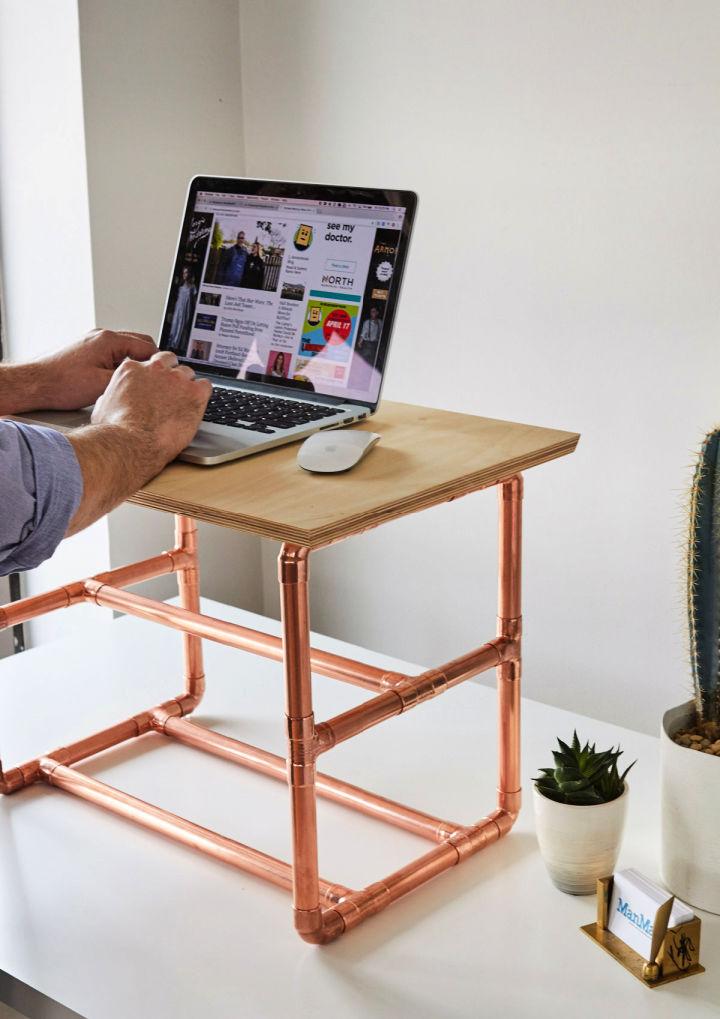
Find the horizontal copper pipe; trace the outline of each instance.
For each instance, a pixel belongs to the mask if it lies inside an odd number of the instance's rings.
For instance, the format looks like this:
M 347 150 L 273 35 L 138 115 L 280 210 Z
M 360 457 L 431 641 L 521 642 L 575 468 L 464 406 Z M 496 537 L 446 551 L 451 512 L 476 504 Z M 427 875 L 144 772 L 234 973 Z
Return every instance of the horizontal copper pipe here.
M 310 648 L 310 658 L 312 671 L 324 676 L 335 679 L 366 689 L 373 691 L 384 689 L 391 685 L 397 678 L 395 674 L 368 664 L 316 649 Z
M 58 588 L 42 594 L 21 599 L 15 602 L 8 603 L 0 607 L 0 630 L 17 625 L 45 614 L 62 608 L 66 608 L 83 600 L 83 583 L 79 582 Z
M 502 636 L 437 669 L 429 670 L 415 677 L 406 677 L 383 693 L 316 726 L 319 752 L 324 752 L 387 719 L 404 712 L 424 701 L 439 694 L 479 673 L 495 667 L 513 654 L 513 643 Z
M 191 564 L 193 560 L 192 555 L 182 548 L 176 548 L 142 561 L 127 565 L 96 575 L 92 579 L 100 583 L 106 583 L 121 588 L 137 584 L 153 578 L 176 572 Z
M 85 595 L 85 581 L 80 580 L 39 595 L 26 598 L 0 606 L 0 630 L 14 626 L 50 612 L 83 602 Z M 134 584 L 173 572 L 181 568 L 188 559 L 187 553 L 181 549 L 176 549 L 134 564 L 127 565 L 98 575 L 91 579 L 96 583 L 110 583 L 118 587 Z
M 377 696 L 324 722 L 320 722 L 316 726 L 319 754 L 394 716 L 403 713 L 403 703 L 401 697 L 394 689 Z
M 345 921 L 345 930 L 351 929 L 369 917 L 379 912 L 395 900 L 457 864 L 458 860 L 458 853 L 451 844 L 444 842 L 383 880 L 377 882 L 343 900 L 336 908 Z
M 426 839 L 438 842 L 457 831 L 464 831 L 463 826 L 431 816 L 324 774 L 316 774 L 316 791 L 320 796 L 391 824 Z M 152 715 L 152 724 L 157 730 L 186 744 L 242 765 L 283 782 L 287 782 L 287 766 L 285 758 L 207 729 L 188 720 L 157 711 Z
M 345 930 L 349 930 L 423 884 L 499 839 L 509 827 L 500 827 L 494 817 L 484 818 L 476 825 L 444 842 L 423 856 L 409 863 L 386 878 L 343 898 L 334 909 L 343 917 Z
M 49 784 L 104 808 L 137 824 L 204 853 L 218 860 L 271 882 L 287 890 L 292 889 L 292 868 L 290 864 L 235 841 L 130 795 L 48 758 L 40 760 L 41 777 Z M 342 886 L 321 881 L 320 886 L 321 893 L 330 903 L 351 893 Z
M 492 669 L 499 663 L 514 661 L 518 654 L 518 647 L 515 642 L 504 637 L 494 639 L 482 647 L 450 661 L 439 668 L 447 679 L 449 686 L 453 686 L 482 672 Z M 498 655 L 498 661 L 493 662 L 490 648 L 496 648 Z
M 327 944 L 370 917 L 383 910 L 393 902 L 501 838 L 511 830 L 515 818 L 503 810 L 496 810 L 487 817 L 481 819 L 477 824 L 458 832 L 425 855 L 408 864 L 381 881 L 376 882 L 364 889 L 341 897 L 334 907 L 323 911 L 321 929 L 306 932 L 299 931 L 303 940 L 315 944 Z
M 232 647 L 249 651 L 260 656 L 279 662 L 283 660 L 282 638 L 236 624 L 114 588 L 93 580 L 85 582 L 86 598 L 99 604 L 186 633 L 193 634 Z M 311 649 L 311 667 L 316 673 L 376 691 L 392 685 L 401 677 L 378 668 L 326 652 Z
M 160 710 L 168 717 L 174 714 L 180 715 L 193 709 L 195 705 L 191 697 L 182 696 L 166 702 L 156 708 L 140 713 L 106 729 L 97 732 L 81 740 L 56 749 L 43 756 L 54 760 L 65 765 L 74 764 L 150 731 L 152 727 L 151 716 L 153 711 Z M 3 773 L 0 766 L 0 793 L 8 795 L 38 780 L 40 776 L 40 758 L 36 758 Z

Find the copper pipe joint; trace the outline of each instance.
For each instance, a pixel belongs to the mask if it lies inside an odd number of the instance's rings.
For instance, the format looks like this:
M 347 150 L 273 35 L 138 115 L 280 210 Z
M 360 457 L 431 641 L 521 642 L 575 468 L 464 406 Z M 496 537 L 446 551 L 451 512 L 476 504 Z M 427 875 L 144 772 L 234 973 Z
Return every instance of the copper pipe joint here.
M 66 608 L 83 600 L 82 589 L 82 582 L 76 582 L 39 595 L 28 597 L 5 605 L 0 608 L 0 629 L 5 629 L 11 627 L 56 610 Z
M 323 914 L 321 908 L 304 909 L 294 908 L 293 911 L 295 927 L 298 933 L 302 935 L 307 934 L 313 934 L 321 930 L 323 926 Z
M 524 481 L 522 475 L 515 475 L 510 478 L 503 481 L 498 484 L 498 490 L 503 501 L 518 501 L 523 499 L 524 491 Z
M 393 687 L 393 692 L 399 696 L 402 703 L 401 711 L 403 712 L 449 689 L 449 680 L 443 671 L 436 669 L 425 672 L 415 679 L 407 678 L 403 683 L 399 683 Z
M 475 825 L 463 829 L 452 834 L 448 840 L 455 848 L 458 854 L 458 862 L 480 851 L 493 842 L 497 841 L 504 833 L 500 828 L 493 816 L 484 818 Z
M 183 549 L 174 549 L 140 562 L 127 565 L 95 575 L 92 579 L 100 583 L 106 583 L 120 588 L 134 585 L 159 576 L 167 575 L 183 568 L 189 559 Z M 82 587 L 84 582 L 78 582 Z
M 400 714 L 468 679 L 474 675 L 500 665 L 508 654 L 517 654 L 516 645 L 501 636 L 460 658 L 456 659 L 437 669 L 429 670 L 416 677 L 396 677 L 391 688 L 361 704 L 316 726 L 317 752 L 322 753 L 395 715 Z
M 35 777 L 29 777 L 21 767 L 17 767 L 5 772 L 0 769 L 0 793 L 3 795 L 9 795 L 30 784 L 39 776 L 39 769 Z
M 302 718 L 286 718 L 288 731 L 288 748 L 287 771 L 288 781 L 291 786 L 303 786 L 315 784 L 315 762 L 317 755 L 314 720 L 312 715 Z
M 517 813 L 512 814 L 503 809 L 497 809 L 488 815 L 488 818 L 494 822 L 498 828 L 501 838 L 510 832 L 517 818 Z
M 196 555 L 198 546 L 197 537 L 197 524 L 194 518 L 180 514 L 176 514 L 174 519 L 176 544 L 178 549 L 187 552 L 194 557 Z
M 295 927 L 303 940 L 308 943 L 318 945 L 325 945 L 335 940 L 345 932 L 345 923 L 337 908 L 323 910 L 319 926 L 314 927 L 309 926 L 304 916 L 299 916 L 303 911 L 294 910 L 295 922 Z
M 309 552 L 307 548 L 284 544 L 278 558 L 278 579 L 282 585 L 292 585 L 307 582 L 308 576 L 308 566 Z
M 497 632 L 500 639 L 504 638 L 510 643 L 515 645 L 516 651 L 515 657 L 519 657 L 519 647 L 522 634 L 522 617 L 509 618 L 497 616 Z
M 498 789 L 498 802 L 499 808 L 507 814 L 511 819 L 513 823 L 518 817 L 522 804 L 522 788 L 511 791 L 502 789 Z

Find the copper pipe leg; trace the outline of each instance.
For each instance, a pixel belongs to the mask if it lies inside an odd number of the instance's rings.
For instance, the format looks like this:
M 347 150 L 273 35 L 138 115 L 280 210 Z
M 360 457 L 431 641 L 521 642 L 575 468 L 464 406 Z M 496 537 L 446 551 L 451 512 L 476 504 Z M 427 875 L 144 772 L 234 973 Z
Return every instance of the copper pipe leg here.
M 278 557 L 283 633 L 283 652 L 288 740 L 287 767 L 291 801 L 293 858 L 293 899 L 296 928 L 301 935 L 312 937 L 322 931 L 323 919 L 319 903 L 317 835 L 315 782 L 315 730 L 312 706 L 308 590 L 308 549 L 284 544 Z
M 516 656 L 514 660 L 502 662 L 497 668 L 498 698 L 498 807 L 509 814 L 512 821 L 517 818 L 521 805 L 520 750 L 520 718 L 521 634 L 522 628 L 521 601 L 522 511 L 523 485 L 522 477 L 517 476 L 499 485 L 499 561 L 498 636 L 513 641 L 516 647 Z
M 178 571 L 178 584 L 181 606 L 185 609 L 199 614 L 200 608 L 197 527 L 193 519 L 185 516 L 177 515 L 175 519 L 175 530 L 176 546 L 184 551 L 189 556 L 190 562 Z M 194 701 L 196 706 L 200 701 L 205 691 L 205 681 L 201 637 L 184 632 L 183 641 L 186 692 Z

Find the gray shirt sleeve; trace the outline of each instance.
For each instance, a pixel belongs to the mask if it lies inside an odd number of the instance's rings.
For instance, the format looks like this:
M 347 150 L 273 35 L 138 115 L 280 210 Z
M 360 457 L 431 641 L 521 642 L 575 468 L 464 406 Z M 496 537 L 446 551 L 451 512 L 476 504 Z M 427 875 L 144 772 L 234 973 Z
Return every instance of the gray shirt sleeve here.
M 72 445 L 63 434 L 48 428 L 0 419 L 0 575 L 32 569 L 51 556 L 62 539 L 80 503 L 83 492 L 82 473 Z

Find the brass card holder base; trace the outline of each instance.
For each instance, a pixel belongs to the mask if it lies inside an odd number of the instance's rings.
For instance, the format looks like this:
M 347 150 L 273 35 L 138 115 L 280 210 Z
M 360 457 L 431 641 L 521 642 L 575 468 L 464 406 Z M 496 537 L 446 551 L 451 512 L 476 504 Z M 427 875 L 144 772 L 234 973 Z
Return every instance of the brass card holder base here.
M 699 961 L 701 921 L 696 915 L 691 921 L 673 928 L 667 927 L 674 897 L 657 910 L 653 931 L 650 960 L 645 959 L 607 928 L 609 909 L 613 885 L 613 876 L 597 879 L 597 921 L 579 928 L 646 986 L 652 988 L 706 971 Z

